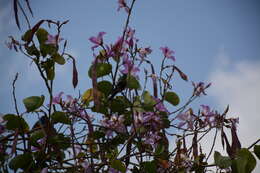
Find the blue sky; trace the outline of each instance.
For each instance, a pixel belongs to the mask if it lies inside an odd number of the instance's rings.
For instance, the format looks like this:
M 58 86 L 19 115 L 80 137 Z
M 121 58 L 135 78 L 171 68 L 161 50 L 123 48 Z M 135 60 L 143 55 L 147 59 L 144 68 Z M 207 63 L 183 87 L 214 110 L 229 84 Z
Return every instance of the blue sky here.
M 216 0 L 212 1 L 206 0 L 165 0 L 161 1 L 155 0 L 137 0 L 133 15 L 130 22 L 130 26 L 136 29 L 136 37 L 139 38 L 141 46 L 151 46 L 153 52 L 150 57 L 155 64 L 159 63 L 162 57 L 159 47 L 167 46 L 176 51 L 176 65 L 182 69 L 189 77 L 190 81 L 197 81 L 212 82 L 212 86 L 209 90 L 207 96 L 199 100 L 195 106 L 206 103 L 221 111 L 228 103 L 231 108 L 230 116 L 240 116 L 240 132 L 246 147 L 258 137 L 260 117 L 257 109 L 260 105 L 258 101 L 260 86 L 260 2 L 256 0 Z M 58 79 L 55 92 L 64 91 L 70 94 L 77 94 L 79 89 L 82 92 L 91 87 L 87 72 L 89 66 L 92 60 L 91 44 L 88 40 L 89 36 L 94 36 L 100 31 L 106 31 L 105 41 L 112 43 L 120 36 L 126 15 L 123 10 L 117 13 L 117 0 L 80 0 L 74 1 L 54 0 L 47 0 L 43 1 L 30 1 L 35 15 L 31 22 L 34 23 L 41 19 L 66 20 L 71 20 L 62 30 L 62 36 L 69 41 L 68 51 L 77 58 L 80 82 L 78 88 L 74 91 L 71 84 L 71 66 L 67 65 L 64 69 L 58 68 Z M 22 33 L 16 28 L 10 0 L 0 0 L 0 57 L 1 61 L 0 66 L 1 81 L 0 86 L 0 113 L 14 112 L 14 108 L 11 96 L 11 84 L 16 72 L 20 73 L 17 85 L 17 96 L 19 103 L 27 96 L 44 94 L 46 92 L 33 65 L 24 57 L 19 54 L 9 50 L 5 47 L 4 42 L 9 34 L 19 38 Z M 190 95 L 192 91 L 191 82 L 187 83 L 177 78 L 174 89 L 184 99 Z M 22 27 L 23 32 L 26 27 Z M 23 105 L 19 105 L 22 110 Z

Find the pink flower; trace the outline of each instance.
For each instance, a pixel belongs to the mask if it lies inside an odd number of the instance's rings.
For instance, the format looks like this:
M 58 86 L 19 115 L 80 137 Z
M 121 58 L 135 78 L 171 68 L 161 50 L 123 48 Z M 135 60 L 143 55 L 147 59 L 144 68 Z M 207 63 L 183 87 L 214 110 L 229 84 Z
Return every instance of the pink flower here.
M 201 105 L 202 109 L 201 112 L 202 110 L 201 114 L 205 117 L 205 121 L 204 119 L 206 125 L 212 126 L 216 125 L 216 113 L 213 112 L 215 111 L 211 111 L 209 106 L 205 105 Z
M 45 44 L 57 45 L 57 44 L 63 40 L 63 38 L 59 38 L 59 36 L 57 35 L 53 36 L 53 35 L 48 34 L 47 39 L 45 42 Z
M 124 58 L 123 64 L 124 68 L 125 69 L 121 70 L 121 73 L 126 74 L 130 74 L 136 77 L 139 77 L 135 74 L 141 70 L 139 68 L 134 66 L 133 62 L 127 58 Z
M 129 7 L 128 7 L 126 2 L 124 1 L 126 0 L 118 0 L 118 7 L 117 11 L 118 11 L 122 8 L 124 8 L 127 13 L 129 13 L 129 9 L 130 11 Z
M 164 105 L 160 99 L 156 98 L 155 99 L 156 103 L 157 102 L 155 106 L 155 107 L 158 111 L 163 112 L 169 113 L 169 112 Z
M 162 50 L 163 54 L 166 58 L 173 59 L 171 60 L 175 61 L 175 57 L 172 55 L 175 53 L 172 49 L 171 51 L 167 46 L 165 47 L 161 47 L 160 49 Z
M 93 50 L 99 46 L 103 44 L 103 35 L 107 33 L 103 32 L 99 32 L 97 37 L 93 37 L 93 36 L 89 38 L 90 41 L 95 44 L 95 45 L 90 48 Z
M 188 129 L 192 129 L 191 130 L 193 129 L 193 125 L 195 118 L 195 116 L 191 114 L 191 111 L 189 110 L 184 113 L 179 113 L 181 114 L 177 115 L 177 119 L 181 121 L 180 122 L 178 125 L 178 128 L 181 128 L 187 124 Z
M 62 96 L 64 93 L 65 92 L 60 92 L 58 95 L 53 98 L 52 103 L 53 104 L 58 104 L 62 103 Z
M 139 51 L 139 56 L 142 58 L 146 57 L 146 56 L 152 52 L 153 51 L 149 48 L 151 47 L 146 47 L 148 48 L 140 48 Z
M 108 136 L 112 136 L 113 131 L 115 131 L 121 133 L 125 133 L 126 131 L 125 127 L 123 123 L 124 121 L 124 117 L 122 115 L 118 116 L 113 115 L 113 117 L 112 115 L 110 119 L 107 118 L 103 120 L 101 120 L 101 125 L 108 129 L 106 135 Z
M 42 173 L 48 173 L 48 168 L 46 167 L 42 169 L 41 172 Z
M 144 143 L 154 146 L 155 146 L 155 145 L 161 138 L 161 136 L 159 136 L 158 132 L 153 132 L 152 131 L 148 132 L 145 136 L 145 140 Z

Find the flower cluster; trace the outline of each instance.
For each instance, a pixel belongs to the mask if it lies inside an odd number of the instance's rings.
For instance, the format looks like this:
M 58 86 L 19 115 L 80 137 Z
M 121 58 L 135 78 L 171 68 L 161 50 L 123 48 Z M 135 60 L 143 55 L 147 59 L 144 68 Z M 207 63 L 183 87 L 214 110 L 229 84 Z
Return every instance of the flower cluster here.
M 124 124 L 124 116 L 122 115 L 119 116 L 113 115 L 109 118 L 105 118 L 102 120 L 101 121 L 101 125 L 107 129 L 106 134 L 106 135 L 110 137 L 111 136 L 112 136 L 114 131 L 120 133 L 124 133 L 126 132 L 126 128 Z

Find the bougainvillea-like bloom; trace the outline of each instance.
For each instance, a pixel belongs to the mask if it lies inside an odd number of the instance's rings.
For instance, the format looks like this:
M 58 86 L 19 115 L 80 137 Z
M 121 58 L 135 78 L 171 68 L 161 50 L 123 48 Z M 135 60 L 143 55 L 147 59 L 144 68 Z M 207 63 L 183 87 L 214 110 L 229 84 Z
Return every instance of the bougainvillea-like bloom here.
M 137 73 L 141 70 L 139 68 L 134 66 L 133 62 L 130 60 L 128 59 L 130 58 L 124 58 L 123 63 L 124 69 L 120 71 L 122 72 L 120 73 L 127 74 L 131 74 L 133 76 L 138 77 L 136 73 Z
M 171 60 L 175 61 L 175 57 L 172 55 L 175 53 L 172 49 L 171 51 L 166 45 L 166 47 L 162 47 L 160 48 L 162 51 L 163 54 L 166 58 L 173 59 Z
M 53 35 L 48 34 L 47 39 L 45 42 L 45 44 L 56 45 L 63 40 L 63 38 L 59 38 L 59 36 L 57 35 L 53 36 Z
M 90 48 L 93 50 L 99 46 L 103 44 L 103 35 L 107 33 L 103 32 L 99 32 L 97 36 L 97 37 L 92 36 L 92 37 L 89 38 L 90 41 L 95 44 L 95 45 Z

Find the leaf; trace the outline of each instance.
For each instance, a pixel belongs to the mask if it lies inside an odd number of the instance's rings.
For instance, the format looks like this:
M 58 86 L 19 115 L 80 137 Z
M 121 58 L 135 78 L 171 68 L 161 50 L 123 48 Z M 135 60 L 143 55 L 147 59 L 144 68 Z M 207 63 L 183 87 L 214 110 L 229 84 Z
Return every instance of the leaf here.
M 146 173 L 157 173 L 156 169 L 156 165 L 155 161 L 146 161 L 148 162 L 143 162 L 142 165 L 143 166 Z
M 70 137 L 66 137 L 62 134 L 58 134 L 50 138 L 50 140 L 48 141 L 50 144 L 58 146 L 58 148 L 65 150 L 66 149 L 70 147 L 70 142 L 71 144 L 70 139 Z
M 229 157 L 225 156 L 222 156 L 219 152 L 215 151 L 214 155 L 214 159 L 215 163 L 219 168 L 224 169 L 230 167 L 232 165 L 232 161 Z
M 37 109 L 42 106 L 42 105 L 44 101 L 45 97 L 42 95 L 41 97 L 37 96 L 34 96 L 28 97 L 24 99 L 23 98 L 23 102 L 27 110 L 27 112 L 31 112 Z
M 249 173 L 253 171 L 256 165 L 256 160 L 249 150 L 245 148 L 242 148 L 242 149 L 238 151 L 237 155 L 236 160 L 235 160 L 238 172 L 239 173 Z
M 123 173 L 126 172 L 126 168 L 123 162 L 119 160 L 113 160 L 111 164 L 111 167 Z
M 36 147 L 39 147 L 41 145 L 37 142 L 40 138 L 41 140 L 45 135 L 43 131 L 42 130 L 38 130 L 36 131 L 31 135 L 29 140 L 30 144 Z
M 255 145 L 254 148 L 254 152 L 258 159 L 260 160 L 260 145 Z
M 87 92 L 86 90 L 82 96 L 82 101 L 84 102 L 88 102 L 86 103 L 93 101 L 94 97 L 93 99 L 93 89 L 91 88 L 87 90 Z
M 156 103 L 156 102 L 153 97 L 152 97 L 148 91 L 144 91 L 143 95 L 142 95 L 144 102 L 144 104 L 148 105 L 152 105 L 153 107 Z
M 53 55 L 52 58 L 55 62 L 61 65 L 64 65 L 66 61 L 65 60 L 60 54 L 57 53 Z
M 48 33 L 45 29 L 41 28 L 39 28 L 36 33 L 36 35 L 40 44 L 45 44 L 46 40 L 47 42 L 48 37 Z
M 51 116 L 51 120 L 52 118 L 53 123 L 59 123 L 66 124 L 70 124 L 71 122 L 68 116 L 67 116 L 65 112 L 55 111 L 57 112 L 54 112 Z
M 154 152 L 155 155 L 159 155 L 163 153 L 165 149 L 164 145 L 161 144 L 157 145 L 157 146 L 155 150 L 155 154 Z
M 128 75 L 127 78 L 127 88 L 132 89 L 140 89 L 141 88 L 139 82 L 138 81 L 134 76 Z
M 110 93 L 113 87 L 111 83 L 109 81 L 105 81 L 106 80 L 97 83 L 98 87 L 97 85 L 98 90 L 105 94 L 105 96 L 108 96 Z
M 25 48 L 28 54 L 31 55 L 36 55 L 34 56 L 38 57 L 40 56 L 40 52 L 38 50 L 35 46 L 34 44 L 31 46 L 26 46 L 25 44 Z
M 166 101 L 172 104 L 172 105 L 177 106 L 179 104 L 180 100 L 178 95 L 174 92 L 166 92 L 164 97 Z
M 31 167 L 33 162 L 33 159 L 31 154 L 29 153 L 26 153 L 18 155 L 11 160 L 9 164 L 9 167 L 14 170 L 16 170 L 20 168 L 24 170 L 25 170 Z
M 27 123 L 23 118 L 13 114 L 6 114 L 3 118 L 6 122 L 7 120 L 6 127 L 9 130 L 14 130 L 18 129 L 21 130 L 21 133 L 27 132 L 29 129 L 29 127 Z
M 103 63 L 97 63 L 96 66 L 96 70 L 97 78 L 107 75 L 112 72 L 112 66 L 111 64 Z M 89 68 L 88 74 L 91 79 L 93 77 L 92 73 L 93 65 Z
M 32 30 L 30 29 L 26 31 L 24 35 L 23 35 L 21 39 L 26 42 L 30 42 L 32 40 L 33 34 Z

